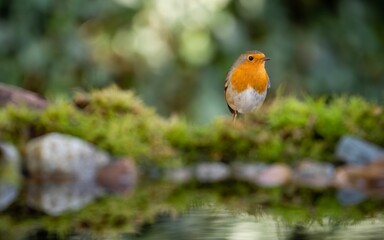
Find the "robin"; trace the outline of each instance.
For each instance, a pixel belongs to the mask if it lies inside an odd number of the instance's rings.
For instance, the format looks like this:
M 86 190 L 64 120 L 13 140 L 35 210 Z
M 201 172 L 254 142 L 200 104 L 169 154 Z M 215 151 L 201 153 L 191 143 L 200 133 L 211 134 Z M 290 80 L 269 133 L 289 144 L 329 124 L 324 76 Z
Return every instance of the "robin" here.
M 269 78 L 265 68 L 265 61 L 271 60 L 264 54 L 256 50 L 248 51 L 240 55 L 232 66 L 227 74 L 224 88 L 225 98 L 229 109 L 233 116 L 233 121 L 236 120 L 238 114 L 244 114 L 258 109 L 263 103 L 267 93 L 267 90 L 270 86 Z

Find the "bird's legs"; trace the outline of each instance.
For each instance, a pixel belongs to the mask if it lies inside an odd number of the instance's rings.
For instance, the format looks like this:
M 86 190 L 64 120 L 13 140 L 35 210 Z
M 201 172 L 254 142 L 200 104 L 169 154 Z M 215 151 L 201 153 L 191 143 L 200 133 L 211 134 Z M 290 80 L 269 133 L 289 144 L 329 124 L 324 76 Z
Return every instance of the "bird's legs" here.
M 234 124 L 236 122 L 236 120 L 238 113 L 239 112 L 235 111 L 233 113 L 233 120 L 232 118 Z

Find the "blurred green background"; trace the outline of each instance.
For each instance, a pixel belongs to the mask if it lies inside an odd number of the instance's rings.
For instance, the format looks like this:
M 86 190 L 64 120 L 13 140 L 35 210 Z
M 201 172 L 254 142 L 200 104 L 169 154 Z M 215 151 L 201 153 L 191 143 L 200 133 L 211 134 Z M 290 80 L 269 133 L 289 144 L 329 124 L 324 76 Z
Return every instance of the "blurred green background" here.
M 384 97 L 384 2 L 377 0 L 285 0 L 277 1 L 255 0 L 145 0 L 71 0 L 67 1 L 45 0 L 0 0 L 0 81 L 33 90 L 50 98 L 71 96 L 76 88 L 86 90 L 102 87 L 114 83 L 126 89 L 133 89 L 148 104 L 155 107 L 164 117 L 175 113 L 197 122 L 206 122 L 219 115 L 229 115 L 223 96 L 223 84 L 226 73 L 237 56 L 245 50 L 256 49 L 263 52 L 272 59 L 267 65 L 272 85 L 270 95 L 266 98 L 271 100 L 280 84 L 286 93 L 302 93 L 316 96 L 342 94 L 361 95 L 375 102 L 383 103 Z

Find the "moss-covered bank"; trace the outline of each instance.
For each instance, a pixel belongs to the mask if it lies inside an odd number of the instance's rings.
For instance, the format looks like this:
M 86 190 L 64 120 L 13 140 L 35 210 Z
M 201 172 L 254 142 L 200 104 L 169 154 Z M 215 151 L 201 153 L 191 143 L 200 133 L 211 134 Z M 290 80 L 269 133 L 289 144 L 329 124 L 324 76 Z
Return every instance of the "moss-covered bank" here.
M 59 132 L 77 136 L 93 143 L 115 155 L 131 155 L 139 162 L 169 166 L 182 163 L 209 160 L 230 162 L 234 160 L 276 162 L 288 162 L 307 157 L 326 161 L 333 160 L 333 153 L 336 141 L 344 134 L 356 135 L 379 145 L 384 145 L 384 133 L 380 130 L 384 129 L 384 112 L 382 107 L 370 103 L 359 97 L 338 97 L 331 100 L 306 98 L 302 100 L 292 97 L 283 97 L 275 99 L 271 104 L 265 106 L 258 112 L 245 116 L 234 124 L 229 117 L 217 119 L 209 125 L 199 126 L 177 118 L 165 119 L 156 114 L 154 110 L 146 106 L 130 91 L 122 91 L 115 87 L 94 91 L 86 95 L 79 95 L 82 102 L 82 110 L 71 102 L 53 101 L 47 109 L 40 111 L 13 106 L 9 106 L 0 110 L 0 139 L 18 144 L 21 148 L 29 138 L 50 132 Z
M 282 97 L 263 107 L 259 112 L 245 116 L 233 124 L 230 117 L 216 119 L 213 123 L 204 126 L 194 125 L 182 119 L 175 118 L 165 119 L 157 115 L 154 110 L 146 106 L 130 91 L 121 91 L 116 86 L 77 96 L 77 105 L 71 102 L 53 101 L 44 111 L 12 106 L 0 109 L 0 139 L 17 144 L 22 152 L 28 139 L 50 132 L 59 132 L 74 135 L 91 142 L 115 155 L 125 155 L 132 156 L 139 166 L 173 167 L 203 161 L 217 161 L 230 162 L 234 160 L 293 163 L 298 160 L 309 157 L 321 161 L 335 161 L 333 153 L 337 141 L 344 134 L 356 135 L 379 145 L 384 145 L 384 113 L 383 108 L 358 97 L 339 97 L 331 100 L 306 98 L 302 100 L 291 97 Z M 379 207 L 383 207 L 382 201 L 371 200 L 347 209 L 336 202 L 334 190 L 320 191 L 302 188 L 281 188 L 263 189 L 247 183 L 234 181 L 212 184 L 188 183 L 181 187 L 167 182 L 143 182 L 130 196 L 113 196 L 100 199 L 76 213 L 68 213 L 58 217 L 50 217 L 25 207 L 22 198 L 0 216 L 0 232 L 9 229 L 24 231 L 41 227 L 53 232 L 64 232 L 88 229 L 100 231 L 131 231 L 142 223 L 153 220 L 157 213 L 175 213 L 185 210 L 192 203 L 213 203 L 237 211 L 245 211 L 256 214 L 268 207 L 269 211 L 291 221 L 296 218 L 300 221 L 308 221 L 312 218 L 321 219 L 325 216 L 337 218 L 359 219 L 367 213 L 373 214 Z

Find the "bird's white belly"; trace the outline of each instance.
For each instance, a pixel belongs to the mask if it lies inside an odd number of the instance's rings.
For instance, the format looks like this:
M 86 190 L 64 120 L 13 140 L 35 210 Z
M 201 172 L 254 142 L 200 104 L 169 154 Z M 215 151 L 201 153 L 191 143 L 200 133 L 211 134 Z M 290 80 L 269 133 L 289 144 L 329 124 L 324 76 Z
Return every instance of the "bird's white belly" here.
M 233 99 L 233 109 L 236 110 L 240 113 L 245 113 L 250 112 L 257 109 L 258 108 L 262 105 L 265 99 L 267 91 L 263 92 L 264 93 L 259 93 L 252 88 L 253 87 L 248 87 L 247 89 L 240 93 L 234 94 Z

